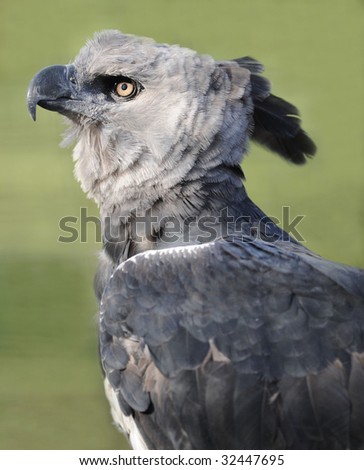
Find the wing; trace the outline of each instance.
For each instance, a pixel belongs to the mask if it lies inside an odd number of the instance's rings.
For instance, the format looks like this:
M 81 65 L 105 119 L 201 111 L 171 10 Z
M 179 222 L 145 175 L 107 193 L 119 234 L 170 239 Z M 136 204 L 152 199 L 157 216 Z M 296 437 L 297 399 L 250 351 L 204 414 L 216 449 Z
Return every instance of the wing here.
M 135 423 L 148 448 L 209 449 L 337 448 L 358 447 L 364 445 L 364 292 L 364 277 L 361 271 L 324 260 L 288 243 L 272 244 L 250 239 L 238 240 L 219 240 L 209 244 L 145 252 L 122 263 L 114 273 L 102 296 L 100 350 L 107 381 L 117 399 L 120 410 Z

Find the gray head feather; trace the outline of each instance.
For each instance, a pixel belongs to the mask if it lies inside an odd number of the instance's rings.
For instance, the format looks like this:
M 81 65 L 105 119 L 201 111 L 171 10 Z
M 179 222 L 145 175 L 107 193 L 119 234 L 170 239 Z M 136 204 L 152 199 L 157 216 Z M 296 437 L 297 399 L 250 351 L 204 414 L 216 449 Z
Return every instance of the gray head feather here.
M 99 76 L 125 76 L 139 82 L 143 88 L 142 92 L 132 100 L 106 100 L 101 98 L 90 104 L 90 112 L 73 123 L 65 141 L 78 140 L 74 150 L 75 173 L 84 191 L 100 205 L 105 214 L 117 205 L 124 212 L 139 207 L 149 207 L 183 180 L 193 180 L 197 182 L 202 175 L 223 163 L 238 165 L 245 147 L 252 109 L 249 92 L 242 101 L 247 85 L 249 90 L 249 71 L 234 62 L 216 63 L 212 58 L 178 46 L 160 45 L 151 40 L 122 34 L 117 31 L 105 31 L 94 36 L 80 52 L 74 62 L 79 88 L 85 87 Z

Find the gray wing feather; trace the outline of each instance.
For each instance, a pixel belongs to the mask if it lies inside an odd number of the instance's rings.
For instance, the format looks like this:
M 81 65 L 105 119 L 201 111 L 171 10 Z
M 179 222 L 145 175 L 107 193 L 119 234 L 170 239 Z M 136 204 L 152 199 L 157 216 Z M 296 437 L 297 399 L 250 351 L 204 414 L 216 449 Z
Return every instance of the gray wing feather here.
M 101 347 L 104 368 L 111 371 L 116 367 L 122 379 L 117 386 L 127 388 L 120 393 L 133 410 L 154 412 L 154 421 L 168 422 L 173 414 L 178 416 L 168 433 L 174 433 L 173 447 L 188 448 L 230 447 L 261 448 L 274 445 L 297 446 L 299 440 L 307 447 L 308 436 L 326 436 L 330 421 L 333 427 L 321 445 L 345 448 L 348 443 L 350 406 L 348 381 L 353 353 L 360 355 L 364 349 L 364 272 L 324 260 L 290 244 L 272 244 L 248 240 L 221 240 L 200 246 L 153 251 L 134 256 L 118 267 L 103 294 L 101 306 L 103 328 L 110 336 L 109 344 Z M 156 385 L 146 386 L 147 369 L 156 369 L 163 379 L 164 390 L 156 393 Z M 194 410 L 194 420 L 187 420 L 188 411 L 178 404 L 178 398 L 186 405 L 186 393 L 189 389 L 189 411 Z M 301 413 L 305 415 L 314 431 L 300 430 Z M 337 412 L 337 422 L 328 419 L 333 405 Z M 220 424 L 220 432 L 211 433 L 209 423 Z M 157 394 L 164 396 L 164 405 L 157 409 Z M 351 379 L 351 387 L 354 392 L 361 379 Z M 204 430 L 204 445 L 194 429 Z M 178 433 L 175 428 L 177 421 L 182 429 Z M 139 364 L 131 373 L 130 364 Z M 216 411 L 216 403 L 221 403 L 220 411 Z M 343 439 L 342 428 L 348 429 Z M 302 441 L 302 432 L 307 439 Z M 230 432 L 223 433 L 230 426 Z

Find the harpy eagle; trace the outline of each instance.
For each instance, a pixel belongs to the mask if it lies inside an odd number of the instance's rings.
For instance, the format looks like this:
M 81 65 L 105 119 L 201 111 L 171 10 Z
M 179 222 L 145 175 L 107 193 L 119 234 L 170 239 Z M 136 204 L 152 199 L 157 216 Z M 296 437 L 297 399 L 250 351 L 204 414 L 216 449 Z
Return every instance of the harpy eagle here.
M 324 260 L 295 241 L 263 213 L 247 196 L 240 166 L 242 155 L 247 152 L 250 137 L 293 163 L 300 164 L 315 153 L 315 145 L 301 127 L 296 107 L 271 94 L 269 82 L 261 76 L 262 64 L 248 57 L 220 62 L 185 48 L 168 45 L 114 31 L 103 31 L 90 40 L 71 64 L 46 67 L 33 78 L 28 91 L 28 108 L 34 120 L 37 106 L 64 114 L 70 125 L 68 140 L 75 140 L 74 156 L 76 177 L 89 197 L 95 200 L 100 209 L 104 241 L 103 253 L 94 286 L 100 303 L 99 326 L 99 350 L 105 378 L 105 388 L 115 422 L 128 436 L 134 448 L 165 449 L 364 449 L 364 276 L 361 270 Z

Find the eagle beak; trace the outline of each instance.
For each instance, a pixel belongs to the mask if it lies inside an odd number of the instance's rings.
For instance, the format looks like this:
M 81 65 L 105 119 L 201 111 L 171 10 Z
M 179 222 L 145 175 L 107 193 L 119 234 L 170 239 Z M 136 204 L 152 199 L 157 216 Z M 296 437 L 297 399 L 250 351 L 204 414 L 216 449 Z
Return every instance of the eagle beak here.
M 74 86 L 75 82 L 74 75 L 74 67 L 71 65 L 54 65 L 43 69 L 37 74 L 32 79 L 29 86 L 27 96 L 27 104 L 28 110 L 33 120 L 36 121 L 36 106 L 38 105 L 46 109 L 60 112 L 65 111 L 65 105 L 71 99 L 74 92 Z

